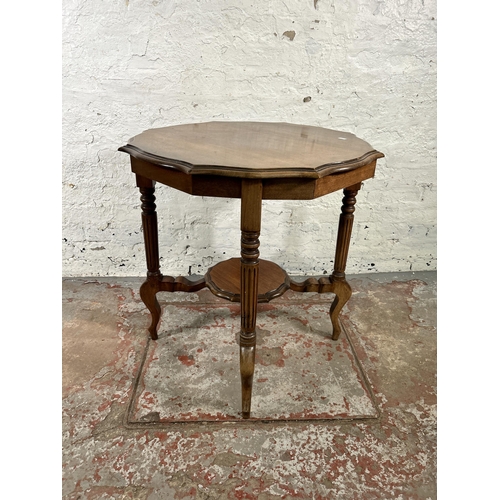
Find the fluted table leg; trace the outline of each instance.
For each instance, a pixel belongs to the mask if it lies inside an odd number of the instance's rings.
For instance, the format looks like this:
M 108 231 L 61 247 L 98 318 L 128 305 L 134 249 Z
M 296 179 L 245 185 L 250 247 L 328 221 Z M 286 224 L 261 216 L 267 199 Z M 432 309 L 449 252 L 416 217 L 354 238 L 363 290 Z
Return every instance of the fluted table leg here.
M 262 190 L 262 180 L 242 179 L 241 206 L 241 321 L 240 344 L 240 368 L 242 391 L 242 418 L 250 418 L 251 400 L 255 359 L 256 333 L 256 320 L 258 296 L 259 261 L 259 239 L 261 224 Z
M 160 289 L 160 285 L 162 278 L 159 261 L 158 229 L 156 208 L 154 192 L 155 192 L 155 181 L 137 175 L 136 179 L 141 195 L 142 222 L 147 266 L 147 278 L 140 288 L 140 296 L 144 303 L 151 313 L 152 319 L 149 329 L 150 336 L 154 340 L 158 339 L 157 329 L 161 314 L 161 308 L 156 298 L 156 294 Z
M 358 183 L 343 190 L 344 196 L 342 203 L 341 214 L 339 220 L 335 258 L 334 271 L 330 279 L 334 284 L 334 292 L 336 296 L 332 304 L 330 311 L 330 315 L 333 327 L 333 333 L 332 337 L 335 341 L 339 338 L 341 331 L 339 320 L 340 311 L 350 298 L 352 291 L 350 286 L 345 278 L 345 271 L 354 217 L 356 198 L 357 193 L 361 187 L 361 183 Z

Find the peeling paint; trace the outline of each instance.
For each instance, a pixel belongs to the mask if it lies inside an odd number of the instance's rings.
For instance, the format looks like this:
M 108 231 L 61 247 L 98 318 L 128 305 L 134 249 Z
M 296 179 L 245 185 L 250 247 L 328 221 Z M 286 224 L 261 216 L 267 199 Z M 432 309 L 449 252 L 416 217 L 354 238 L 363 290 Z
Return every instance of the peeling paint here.
M 195 376 L 214 377 L 200 357 L 224 359 L 234 345 L 238 330 L 238 307 L 205 293 L 187 294 L 158 294 L 164 309 L 163 332 L 159 340 L 172 343 L 170 360 L 164 364 L 149 347 L 145 332 L 150 318 L 139 298 L 140 279 L 63 280 L 63 367 L 72 366 L 72 353 L 80 353 L 83 369 L 76 378 L 67 379 L 63 401 L 63 500 L 121 498 L 152 500 L 199 498 L 237 499 L 365 499 L 435 500 L 436 496 L 436 291 L 435 272 L 411 277 L 374 275 L 352 278 L 354 292 L 341 318 L 350 340 L 344 335 L 334 344 L 324 333 L 324 318 L 331 296 L 290 292 L 259 309 L 260 346 L 272 349 L 271 363 L 259 366 L 255 390 L 272 392 L 273 371 L 286 370 L 287 364 L 295 366 L 298 378 L 316 362 L 334 364 L 355 362 L 355 353 L 371 387 L 381 413 L 376 418 L 352 420 L 354 384 L 342 379 L 345 390 L 340 399 L 346 416 L 337 420 L 284 422 L 189 422 L 185 424 L 161 423 L 161 396 L 138 383 L 151 410 L 135 426 L 126 423 L 136 375 L 141 369 L 164 378 L 161 387 L 184 380 L 185 393 L 201 387 Z M 306 403 L 320 397 L 319 386 L 297 392 Z M 279 383 L 274 389 L 277 406 L 289 397 Z M 174 354 L 191 357 L 200 368 L 183 365 Z M 233 357 L 225 365 L 223 381 L 229 381 Z M 88 336 L 87 348 L 82 350 L 79 335 Z M 100 331 L 108 342 L 89 334 Z M 208 354 L 209 342 L 217 352 Z M 189 415 L 193 407 L 183 409 Z M 230 335 L 220 335 L 225 328 Z M 284 366 L 275 365 L 282 358 Z
M 354 132 L 387 156 L 379 161 L 375 178 L 366 182 L 358 196 L 347 273 L 361 273 L 367 260 L 372 258 L 380 272 L 435 269 L 436 241 L 436 22 L 436 0 L 413 2 L 320 2 L 267 2 L 264 9 L 260 3 L 244 0 L 217 5 L 207 1 L 165 2 L 106 2 L 91 0 L 83 2 L 63 2 L 63 86 L 64 110 L 62 156 L 63 276 L 140 276 L 146 272 L 140 213 L 140 198 L 127 156 L 116 149 L 141 130 L 189 122 L 244 119 L 301 123 Z M 157 194 L 160 252 L 164 274 L 183 275 L 188 266 L 205 273 L 203 261 L 212 256 L 214 262 L 239 254 L 239 201 L 197 197 L 157 185 Z M 327 260 L 332 257 L 342 193 L 335 193 L 310 202 L 266 201 L 263 205 L 262 243 L 270 260 L 275 261 L 291 273 L 332 272 Z M 372 230 L 366 240 L 359 236 L 358 225 L 368 224 Z M 417 230 L 409 234 L 403 224 L 410 224 Z M 103 246 L 107 251 L 88 251 Z M 305 105 L 304 97 L 315 97 Z

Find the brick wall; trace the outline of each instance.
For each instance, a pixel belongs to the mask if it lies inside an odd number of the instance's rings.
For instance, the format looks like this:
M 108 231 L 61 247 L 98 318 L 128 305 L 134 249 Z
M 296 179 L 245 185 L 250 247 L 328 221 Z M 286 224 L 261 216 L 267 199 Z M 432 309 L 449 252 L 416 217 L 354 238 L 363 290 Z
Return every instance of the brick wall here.
M 222 1 L 76 0 L 63 2 L 63 276 L 128 276 L 145 274 L 138 191 L 125 154 L 116 151 L 128 138 L 148 128 L 191 122 L 218 120 L 248 120 L 285 121 L 348 131 L 358 135 L 387 156 L 378 162 L 376 178 L 365 182 L 359 197 L 347 273 L 423 270 L 436 270 L 436 1 L 316 0 Z M 239 200 L 196 198 L 160 185 L 157 190 L 162 268 L 167 274 L 203 273 L 210 264 L 239 253 Z M 336 193 L 308 202 L 264 201 L 261 257 L 276 261 L 292 274 L 325 274 L 332 271 L 335 234 L 342 194 Z

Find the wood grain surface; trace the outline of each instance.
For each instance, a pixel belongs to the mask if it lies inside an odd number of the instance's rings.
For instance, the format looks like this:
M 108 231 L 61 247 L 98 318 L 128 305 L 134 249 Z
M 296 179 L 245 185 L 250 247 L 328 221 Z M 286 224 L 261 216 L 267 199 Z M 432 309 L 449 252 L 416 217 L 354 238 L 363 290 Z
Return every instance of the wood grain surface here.
M 176 169 L 185 173 L 250 178 L 307 177 L 318 178 L 334 173 L 346 172 L 368 164 L 384 156 L 363 140 L 350 133 L 310 126 L 285 123 L 259 122 L 207 122 L 166 127 L 147 130 L 129 140 L 120 150 L 152 164 Z

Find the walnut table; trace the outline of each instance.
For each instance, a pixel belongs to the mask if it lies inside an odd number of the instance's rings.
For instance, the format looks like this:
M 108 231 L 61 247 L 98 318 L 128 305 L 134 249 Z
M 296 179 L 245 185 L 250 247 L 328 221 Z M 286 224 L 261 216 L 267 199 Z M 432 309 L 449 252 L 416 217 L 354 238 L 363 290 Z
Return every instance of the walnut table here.
M 255 360 L 257 303 L 271 301 L 289 289 L 299 292 L 335 293 L 330 312 L 334 341 L 340 336 L 339 313 L 351 295 L 351 289 L 344 275 L 352 227 L 356 195 L 363 181 L 374 176 L 377 159 L 384 156 L 364 141 L 349 133 L 315 127 L 281 123 L 234 122 L 210 122 L 150 129 L 134 137 L 118 150 L 130 154 L 132 170 L 141 193 L 142 218 L 147 266 L 147 278 L 140 290 L 141 298 L 151 313 L 152 321 L 149 331 L 152 339 L 156 339 L 161 310 L 155 294 L 160 291 L 195 292 L 207 286 L 215 295 L 241 304 L 240 367 L 242 390 L 242 417 L 250 417 L 252 384 Z M 154 193 L 156 181 L 192 195 L 234 198 L 241 198 L 241 257 L 224 261 L 209 269 L 204 278 L 194 281 L 181 277 L 164 276 L 160 271 L 156 206 Z M 262 200 L 303 200 L 317 198 L 341 189 L 344 193 L 339 222 L 333 273 L 328 277 L 295 281 L 275 263 L 259 259 L 259 241 Z

